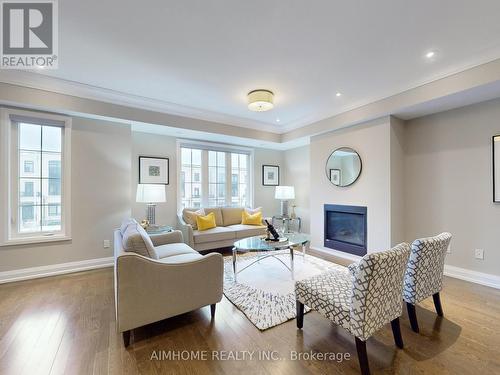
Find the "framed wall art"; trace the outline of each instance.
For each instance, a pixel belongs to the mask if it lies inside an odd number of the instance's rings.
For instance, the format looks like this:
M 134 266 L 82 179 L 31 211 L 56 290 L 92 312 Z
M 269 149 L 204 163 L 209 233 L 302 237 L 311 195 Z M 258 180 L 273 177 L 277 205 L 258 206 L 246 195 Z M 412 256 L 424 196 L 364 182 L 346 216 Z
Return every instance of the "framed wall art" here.
M 167 158 L 139 156 L 139 184 L 158 184 L 169 185 L 169 159 Z
M 279 184 L 279 166 L 269 165 L 263 165 L 262 168 L 262 185 L 267 186 L 278 186 Z

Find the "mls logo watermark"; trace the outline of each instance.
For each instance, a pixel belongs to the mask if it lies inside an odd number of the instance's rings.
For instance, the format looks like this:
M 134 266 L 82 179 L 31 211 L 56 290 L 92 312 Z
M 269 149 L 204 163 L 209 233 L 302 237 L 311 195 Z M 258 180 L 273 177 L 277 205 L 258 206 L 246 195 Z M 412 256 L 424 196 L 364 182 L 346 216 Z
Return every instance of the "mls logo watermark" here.
M 34 0 L 30 1 L 0 0 L 1 7 L 0 18 L 2 23 L 1 32 L 1 48 L 0 67 L 4 69 L 30 69 L 41 68 L 56 69 L 58 65 L 58 23 L 57 0 Z

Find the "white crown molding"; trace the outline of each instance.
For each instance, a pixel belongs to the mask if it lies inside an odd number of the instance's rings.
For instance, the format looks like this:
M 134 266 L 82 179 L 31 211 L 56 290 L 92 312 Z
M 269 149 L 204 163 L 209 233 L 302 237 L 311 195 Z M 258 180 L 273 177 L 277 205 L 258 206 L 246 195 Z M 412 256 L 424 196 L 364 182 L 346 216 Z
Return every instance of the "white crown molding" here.
M 447 276 L 478 284 L 498 289 L 500 289 L 500 276 L 480 272 L 449 265 L 444 265 L 444 274 Z
M 210 111 L 151 98 L 135 95 L 64 79 L 27 71 L 5 70 L 0 71 L 0 82 L 42 90 L 114 104 L 164 113 L 214 122 L 246 128 L 255 129 L 280 134 L 283 132 L 280 126 L 234 116 L 227 115 Z
M 0 284 L 5 283 L 20 281 L 39 278 L 59 275 L 77 272 L 96 269 L 104 268 L 113 266 L 114 262 L 114 257 L 108 257 L 106 258 L 101 258 L 50 265 L 20 269 L 8 271 L 0 272 Z

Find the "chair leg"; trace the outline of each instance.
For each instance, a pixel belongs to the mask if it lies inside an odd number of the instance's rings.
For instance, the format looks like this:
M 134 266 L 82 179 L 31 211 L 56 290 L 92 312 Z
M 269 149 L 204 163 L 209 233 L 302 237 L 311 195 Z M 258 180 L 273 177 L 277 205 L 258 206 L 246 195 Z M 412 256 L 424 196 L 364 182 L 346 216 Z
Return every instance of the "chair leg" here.
M 124 345 L 126 348 L 130 345 L 130 341 L 131 331 L 129 330 L 123 332 L 123 337 Z
M 417 333 L 419 333 L 419 329 L 416 312 L 415 307 L 416 306 L 412 304 L 407 302 L 407 308 L 408 314 L 410 321 L 411 326 L 413 331 Z
M 296 303 L 296 322 L 298 330 L 303 328 L 304 308 L 304 304 L 303 304 L 297 300 Z
M 393 320 L 392 319 L 391 323 L 395 344 L 398 348 L 403 349 L 404 346 L 400 328 L 400 323 L 399 318 L 397 318 Z
M 211 304 L 210 306 L 211 314 L 211 315 L 212 320 L 215 316 L 216 310 L 216 304 Z
M 440 296 L 439 292 L 433 295 L 433 298 L 436 311 L 438 316 L 442 317 L 444 315 L 443 312 L 441 303 Z
M 368 359 L 366 347 L 366 341 L 362 341 L 357 337 L 355 337 L 356 346 L 358 355 L 358 357 L 362 375 L 370 375 L 370 372 Z

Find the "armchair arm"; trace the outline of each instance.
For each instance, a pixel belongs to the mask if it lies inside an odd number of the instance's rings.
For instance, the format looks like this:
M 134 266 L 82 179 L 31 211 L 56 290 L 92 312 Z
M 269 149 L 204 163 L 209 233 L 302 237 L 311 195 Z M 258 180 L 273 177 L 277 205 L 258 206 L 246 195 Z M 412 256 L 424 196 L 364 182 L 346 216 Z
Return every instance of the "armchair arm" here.
M 193 229 L 191 225 L 186 223 L 183 219 L 182 215 L 178 215 L 177 218 L 178 224 L 178 228 L 182 233 L 184 240 L 185 243 L 190 246 L 193 247 L 194 243 L 193 234 Z
M 115 266 L 116 278 L 117 317 L 118 329 L 121 332 L 184 313 L 205 306 L 219 302 L 222 298 L 223 278 L 223 259 L 221 254 L 211 253 L 193 260 L 180 263 L 166 263 L 132 253 L 117 257 Z
M 168 233 L 158 234 L 151 234 L 150 237 L 155 247 L 167 244 L 176 243 L 180 243 L 184 242 L 182 232 L 178 230 L 176 230 Z
M 356 274 L 358 269 L 359 263 L 357 262 L 353 263 L 352 263 L 347 266 L 349 272 L 353 280 L 356 278 Z

